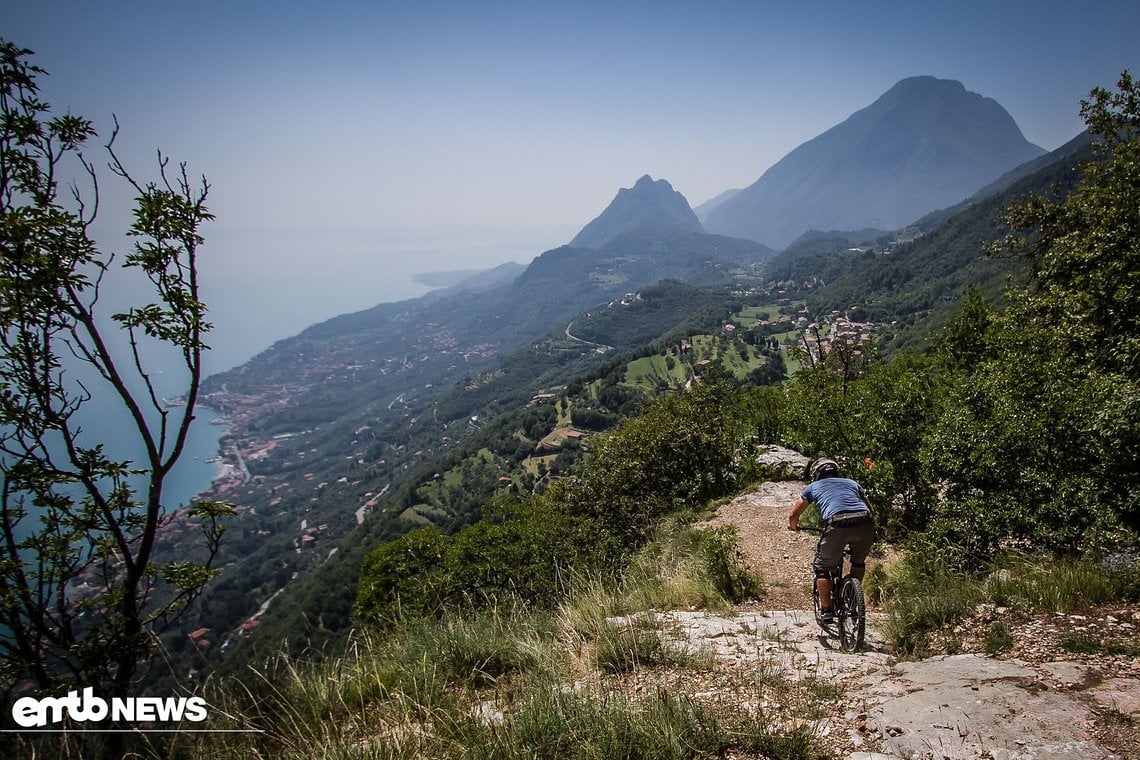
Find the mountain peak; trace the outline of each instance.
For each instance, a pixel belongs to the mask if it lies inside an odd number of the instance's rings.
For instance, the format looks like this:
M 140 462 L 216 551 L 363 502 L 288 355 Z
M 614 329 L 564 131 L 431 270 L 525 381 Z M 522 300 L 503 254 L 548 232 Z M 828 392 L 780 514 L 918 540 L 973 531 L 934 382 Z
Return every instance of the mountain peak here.
M 900 80 L 872 104 L 789 153 L 749 187 L 710 210 L 704 220 L 709 231 L 751 239 L 781 249 L 808 229 L 898 229 L 930 212 L 960 202 L 1011 169 L 1045 152 L 1027 141 L 1008 112 L 994 100 L 967 90 L 960 81 L 917 76 Z
M 940 90 L 950 92 L 966 92 L 965 86 L 959 80 L 942 79 L 929 75 L 920 75 L 902 79 L 890 88 L 887 93 L 909 91 L 925 91 Z
M 639 178 L 632 188 L 622 188 L 604 211 L 581 230 L 569 244 L 573 247 L 600 248 L 619 235 L 632 232 L 649 232 L 657 234 L 663 231 L 704 232 L 703 228 L 683 195 L 675 190 L 667 180 L 654 180 L 648 173 Z

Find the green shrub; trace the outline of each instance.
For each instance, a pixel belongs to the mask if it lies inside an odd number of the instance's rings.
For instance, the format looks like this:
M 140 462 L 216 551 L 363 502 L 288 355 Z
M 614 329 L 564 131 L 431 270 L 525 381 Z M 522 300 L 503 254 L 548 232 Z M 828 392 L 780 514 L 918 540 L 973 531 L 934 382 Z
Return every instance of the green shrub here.
M 985 653 L 991 657 L 1001 652 L 1011 649 L 1014 643 L 1012 632 L 1006 623 L 1002 622 L 996 622 L 990 626 L 985 638 L 983 646 Z
M 354 614 L 364 622 L 374 625 L 443 614 L 448 610 L 490 609 L 499 604 L 517 601 L 552 609 L 566 592 L 566 581 L 575 566 L 590 567 L 601 564 L 608 548 L 606 537 L 588 522 L 555 513 L 540 499 L 493 504 L 484 518 L 453 536 L 445 536 L 434 528 L 418 530 L 375 548 L 363 562 Z
M 734 526 L 722 526 L 715 528 L 708 528 L 691 531 L 689 535 L 694 539 L 705 570 L 714 587 L 724 598 L 733 603 L 759 598 L 764 592 L 764 583 L 759 573 L 751 569 L 745 564 L 743 555 L 738 548 L 738 532 Z
M 712 500 L 735 492 L 741 485 L 751 481 L 756 471 L 753 452 L 756 442 L 772 432 L 776 397 L 771 392 L 744 394 L 722 378 L 710 376 L 683 393 L 661 397 L 649 403 L 641 416 L 625 421 L 621 426 L 591 439 L 591 453 L 573 477 L 555 482 L 544 496 L 554 513 L 587 517 L 617 541 L 622 552 L 636 549 L 651 536 L 661 518 L 688 509 L 698 508 Z
M 888 569 L 881 587 L 881 593 L 888 615 L 885 633 L 894 649 L 902 655 L 915 656 L 923 653 L 929 633 L 961 618 L 973 610 L 985 598 L 982 583 L 954 571 L 944 556 L 945 551 L 928 544 L 915 544 L 901 561 Z
M 438 572 L 444 563 L 444 554 L 450 540 L 436 528 L 425 528 L 407 533 L 398 539 L 379 545 L 368 554 L 362 566 L 354 612 L 358 618 L 374 621 L 391 621 L 407 615 L 415 616 L 424 614 L 438 605 L 431 590 L 439 584 Z
M 763 591 L 763 581 L 760 575 L 746 566 L 742 553 L 738 550 L 736 529 L 730 526 L 711 528 L 678 525 L 670 519 L 656 532 L 651 540 L 631 558 L 621 577 L 622 608 L 638 610 L 651 609 L 703 609 L 720 612 L 728 612 L 734 603 L 759 596 Z

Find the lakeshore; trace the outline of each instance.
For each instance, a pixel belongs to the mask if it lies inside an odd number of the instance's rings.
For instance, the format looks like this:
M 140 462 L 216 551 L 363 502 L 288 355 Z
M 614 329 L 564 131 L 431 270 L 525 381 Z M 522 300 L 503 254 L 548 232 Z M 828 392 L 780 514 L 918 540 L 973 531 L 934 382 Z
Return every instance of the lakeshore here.
M 222 443 L 228 431 L 225 419 L 219 411 L 199 405 L 196 410 L 196 418 L 190 429 L 183 455 L 178 464 L 171 472 L 166 483 L 164 500 L 171 511 L 190 506 L 196 498 L 211 491 L 216 481 L 223 476 L 225 463 Z

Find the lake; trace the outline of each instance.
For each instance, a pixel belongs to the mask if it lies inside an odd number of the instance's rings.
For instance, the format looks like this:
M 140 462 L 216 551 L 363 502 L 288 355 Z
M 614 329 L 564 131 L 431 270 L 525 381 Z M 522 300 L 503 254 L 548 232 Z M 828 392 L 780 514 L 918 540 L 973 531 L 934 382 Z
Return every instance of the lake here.
M 225 427 L 213 423 L 221 417 L 215 410 L 199 407 L 196 417 L 191 426 L 183 456 L 168 477 L 165 490 L 167 508 L 189 505 L 195 496 L 209 487 L 217 470 L 217 463 L 210 461 L 218 456 L 220 438 L 225 432 Z

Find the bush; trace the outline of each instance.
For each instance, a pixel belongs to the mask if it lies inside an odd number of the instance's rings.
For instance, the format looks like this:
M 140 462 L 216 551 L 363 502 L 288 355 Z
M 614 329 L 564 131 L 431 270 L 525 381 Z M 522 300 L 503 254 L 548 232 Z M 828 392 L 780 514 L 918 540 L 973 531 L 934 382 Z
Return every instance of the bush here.
M 504 499 L 490 506 L 486 517 L 449 538 L 433 528 L 414 531 L 374 549 L 363 563 L 354 614 L 370 624 L 389 624 L 397 621 L 440 614 L 449 609 L 490 608 L 501 602 L 518 601 L 551 609 L 565 593 L 565 584 L 575 566 L 590 567 L 601 565 L 609 549 L 602 534 L 589 523 L 552 512 L 541 500 L 513 501 Z
M 353 614 L 362 619 L 377 621 L 391 621 L 406 615 L 417 616 L 436 608 L 438 601 L 430 591 L 439 584 L 438 573 L 444 562 L 444 555 L 449 539 L 434 527 L 413 531 L 393 541 L 382 544 L 369 553 L 363 562 Z
M 738 532 L 732 525 L 690 531 L 688 535 L 695 539 L 699 555 L 703 562 L 704 569 L 716 590 L 728 601 L 735 604 L 746 600 L 759 598 L 764 592 L 764 583 L 761 575 L 744 564 L 744 557 L 738 547 Z
M 544 494 L 556 513 L 588 516 L 626 549 L 635 549 L 647 539 L 663 516 L 733 493 L 756 475 L 755 444 L 772 430 L 775 412 L 768 396 L 746 396 L 722 378 L 709 377 L 688 391 L 653 400 L 639 417 L 591 440 L 591 453 L 574 477 L 557 482 Z
M 928 634 L 967 615 L 984 599 L 984 590 L 980 582 L 953 571 L 946 557 L 947 551 L 930 544 L 915 543 L 901 561 L 888 569 L 879 589 L 889 616 L 885 633 L 893 648 L 904 656 L 917 656 L 924 653 Z
M 667 609 L 729 611 L 734 603 L 760 596 L 763 591 L 763 578 L 745 565 L 743 556 L 737 547 L 737 533 L 733 527 L 702 528 L 684 526 L 668 521 L 641 550 L 633 556 L 622 574 L 618 590 L 622 598 L 620 610 Z
M 1122 529 L 1121 518 L 1133 508 L 1130 483 L 1135 478 L 1117 472 L 1129 454 L 1115 444 L 1127 427 L 1127 408 L 1122 389 L 1106 378 L 1087 376 L 1074 356 L 1048 356 L 1048 336 L 1041 335 L 1036 348 L 1020 344 L 982 364 L 949 394 L 947 406 L 925 441 L 925 455 L 932 477 L 947 484 L 930 526 L 939 540 L 962 547 L 960 566 L 976 568 L 992 560 L 997 552 L 1013 540 L 1032 550 L 1064 556 L 1136 540 Z M 1018 356 L 1035 355 L 1031 363 L 1014 356 Z

